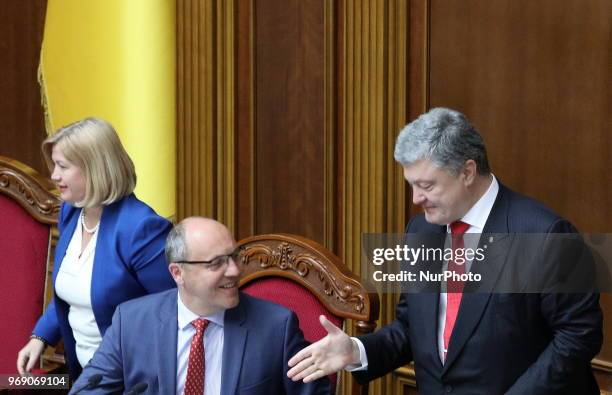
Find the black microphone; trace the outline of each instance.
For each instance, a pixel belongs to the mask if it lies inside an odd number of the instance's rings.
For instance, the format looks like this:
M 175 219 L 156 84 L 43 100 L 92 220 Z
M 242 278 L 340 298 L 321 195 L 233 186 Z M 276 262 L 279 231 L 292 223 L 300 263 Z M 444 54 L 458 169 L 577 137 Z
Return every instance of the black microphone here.
M 87 384 L 78 390 L 71 394 L 75 395 L 87 389 L 91 389 L 97 387 L 102 380 L 103 377 L 102 374 L 94 374 L 88 378 L 88 380 Z
M 143 393 L 148 387 L 148 384 L 145 382 L 140 382 L 133 386 L 127 393 L 127 395 L 135 395 Z

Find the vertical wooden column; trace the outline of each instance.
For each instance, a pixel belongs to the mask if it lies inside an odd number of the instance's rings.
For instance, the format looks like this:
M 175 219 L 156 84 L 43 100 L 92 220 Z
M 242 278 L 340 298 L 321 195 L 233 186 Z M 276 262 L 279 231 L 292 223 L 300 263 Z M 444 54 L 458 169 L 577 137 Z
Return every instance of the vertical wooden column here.
M 341 97 L 340 127 L 342 143 L 341 148 L 341 181 L 340 254 L 352 271 L 365 277 L 361 270 L 361 242 L 363 233 L 401 233 L 405 225 L 406 202 L 404 182 L 401 169 L 393 159 L 395 139 L 401 128 L 407 121 L 408 29 L 408 7 L 406 1 L 358 0 L 341 2 L 341 34 L 339 53 Z M 397 295 L 391 293 L 381 295 L 381 324 L 386 324 L 394 318 L 394 311 Z M 391 393 L 392 376 L 374 382 L 371 389 L 376 393 Z M 343 393 L 353 393 L 352 388 L 344 388 Z
M 323 134 L 325 151 L 324 156 L 324 208 L 323 212 L 324 218 L 324 244 L 332 251 L 336 251 L 336 228 L 337 186 L 337 157 L 338 147 L 336 122 L 337 118 L 337 110 L 336 69 L 337 65 L 336 42 L 336 1 L 326 1 L 324 8 L 324 82 L 324 127 Z
M 234 206 L 235 175 L 234 166 L 234 127 L 234 89 L 235 84 L 234 61 L 234 1 L 196 0 L 177 0 L 177 137 L 177 220 L 192 215 L 203 215 L 213 217 L 226 224 L 232 231 L 235 225 Z
M 256 170 L 254 165 L 255 155 L 255 114 L 254 105 L 255 101 L 254 80 L 254 25 L 253 0 L 238 0 L 236 7 L 237 41 L 236 64 L 237 86 L 236 108 L 237 114 L 236 120 L 237 124 L 236 135 L 236 199 L 236 239 L 238 240 L 255 234 L 255 192 L 256 188 L 255 181 Z
M 430 45 L 429 34 L 430 0 L 412 0 L 406 5 L 402 5 L 402 11 L 407 13 L 407 21 L 398 22 L 397 28 L 406 32 L 406 43 L 405 74 L 406 79 L 404 83 L 407 88 L 405 112 L 402 118 L 404 125 L 415 119 L 429 108 L 429 51 Z M 386 393 L 393 394 L 416 394 L 416 383 L 413 363 L 396 369 L 386 382 Z M 405 227 L 409 218 L 421 212 L 421 207 L 412 205 L 410 193 L 403 193 L 404 208 L 403 217 L 398 216 L 394 217 L 402 220 Z M 381 320 L 391 320 L 395 313 L 390 309 L 395 306 L 400 296 L 396 294 L 392 296 L 383 297 L 383 304 L 386 308 Z M 401 181 L 405 188 L 405 181 L 402 176 Z
M 216 57 L 216 73 L 217 77 L 215 94 L 217 115 L 216 136 L 217 150 L 216 215 L 217 219 L 228 226 L 230 230 L 235 231 L 235 145 L 234 141 L 235 129 L 235 87 L 236 83 L 234 55 L 235 51 L 234 0 L 223 0 L 217 2 Z

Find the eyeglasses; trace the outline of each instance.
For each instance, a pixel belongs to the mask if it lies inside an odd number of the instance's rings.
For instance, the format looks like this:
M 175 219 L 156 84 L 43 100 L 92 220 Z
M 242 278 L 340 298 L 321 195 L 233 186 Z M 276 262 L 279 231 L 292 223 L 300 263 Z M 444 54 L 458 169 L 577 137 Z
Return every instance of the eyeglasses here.
M 225 255 L 217 256 L 211 260 L 191 261 L 184 260 L 182 261 L 177 261 L 174 263 L 189 264 L 200 264 L 211 271 L 215 271 L 221 267 L 225 267 L 228 263 L 231 258 L 236 264 L 240 264 L 240 250 L 237 248 L 229 254 Z

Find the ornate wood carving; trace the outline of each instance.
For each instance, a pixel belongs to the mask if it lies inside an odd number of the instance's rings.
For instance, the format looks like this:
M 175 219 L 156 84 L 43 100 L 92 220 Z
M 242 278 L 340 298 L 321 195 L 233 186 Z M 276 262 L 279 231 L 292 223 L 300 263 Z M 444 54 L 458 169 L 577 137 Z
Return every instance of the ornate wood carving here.
M 4 157 L 0 156 L 0 192 L 9 196 L 17 202 L 29 213 L 37 220 L 43 223 L 53 225 L 56 223 L 61 201 L 58 196 L 57 190 L 49 180 L 42 177 L 32 169 L 25 165 L 17 161 Z
M 309 289 L 335 314 L 363 321 L 362 328 L 367 330 L 369 322 L 378 315 L 378 297 L 368 293 L 364 286 L 359 282 L 356 276 L 350 273 L 338 258 L 327 252 L 323 253 L 320 251 L 323 247 L 314 242 L 297 236 L 276 234 L 251 237 L 239 243 L 241 250 L 241 261 L 244 267 L 244 274 L 241 285 L 260 277 L 274 275 L 292 278 L 302 285 Z
M 247 245 L 243 247 L 243 264 L 247 267 L 251 264 L 258 264 L 261 269 L 274 268 L 291 272 L 298 276 L 305 278 L 313 272 L 322 285 L 325 295 L 335 299 L 340 303 L 349 305 L 356 313 L 362 313 L 364 309 L 364 297 L 356 286 L 341 279 L 334 273 L 316 256 L 286 242 L 270 242 L 258 244 Z

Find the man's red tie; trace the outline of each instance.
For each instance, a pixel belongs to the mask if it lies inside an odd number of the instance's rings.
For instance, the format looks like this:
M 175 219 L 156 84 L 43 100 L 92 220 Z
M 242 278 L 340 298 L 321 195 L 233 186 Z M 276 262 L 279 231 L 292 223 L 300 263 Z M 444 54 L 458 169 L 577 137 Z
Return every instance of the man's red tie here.
M 195 327 L 196 332 L 192 338 L 189 355 L 187 375 L 185 384 L 184 395 L 204 395 L 205 366 L 205 361 L 204 344 L 203 340 L 204 336 L 204 332 L 210 322 L 207 320 L 198 318 L 190 323 Z
M 463 281 L 455 281 L 451 278 L 447 283 L 447 300 L 445 321 L 444 334 L 444 359 L 446 359 L 448 349 L 451 335 L 456 321 L 457 315 L 462 297 L 462 293 L 464 285 Z M 450 224 L 452 241 L 453 258 L 457 249 L 464 249 L 464 244 L 463 235 L 471 225 L 457 221 Z M 448 263 L 448 271 L 454 272 L 458 275 L 465 274 L 465 262 L 461 264 L 456 263 L 455 259 L 451 259 Z

